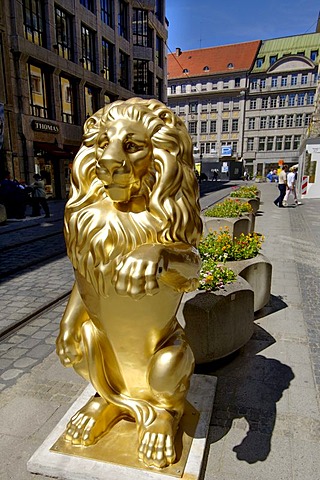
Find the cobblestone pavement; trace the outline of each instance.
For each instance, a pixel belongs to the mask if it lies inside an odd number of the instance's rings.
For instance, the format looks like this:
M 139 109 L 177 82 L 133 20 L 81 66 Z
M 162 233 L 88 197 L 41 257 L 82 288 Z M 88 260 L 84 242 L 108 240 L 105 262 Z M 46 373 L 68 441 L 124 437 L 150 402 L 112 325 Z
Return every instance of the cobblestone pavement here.
M 279 209 L 272 204 L 277 194 L 276 184 L 261 184 L 262 204 L 255 228 L 266 236 L 263 251 L 273 264 L 272 294 L 269 304 L 256 315 L 254 336 L 241 351 L 230 359 L 196 369 L 200 372 L 217 376 L 218 384 L 201 480 L 298 480 L 302 479 L 319 480 L 320 461 L 319 378 L 319 347 L 320 343 L 319 320 L 320 303 L 319 288 L 319 222 L 317 212 L 320 200 L 305 199 L 302 206 Z M 65 304 L 65 300 L 39 316 L 0 343 L 0 381 L 2 388 L 0 403 L 0 447 L 2 454 L 0 462 L 0 480 L 46 480 L 44 476 L 31 474 L 26 471 L 27 460 L 51 431 L 85 386 L 85 382 L 70 369 L 63 368 L 53 350 L 58 326 Z M 51 274 L 59 284 L 59 276 L 71 266 L 65 257 L 38 268 L 39 274 L 47 266 L 46 274 L 40 278 L 40 283 L 34 278 L 34 290 L 41 290 L 40 286 L 51 283 Z M 228 193 L 227 189 L 202 196 L 201 203 L 203 208 L 217 201 Z M 14 305 L 22 285 L 13 284 L 7 293 L 12 295 L 0 316 L 6 315 L 10 306 Z M 72 282 L 72 268 L 69 279 L 65 278 L 64 285 Z M 29 289 L 30 305 L 35 297 Z M 49 291 L 43 291 L 43 298 L 49 295 Z M 0 307 L 4 305 L 0 291 Z M 24 281 L 29 282 L 29 271 Z M 8 281 L 17 280 L 18 275 Z

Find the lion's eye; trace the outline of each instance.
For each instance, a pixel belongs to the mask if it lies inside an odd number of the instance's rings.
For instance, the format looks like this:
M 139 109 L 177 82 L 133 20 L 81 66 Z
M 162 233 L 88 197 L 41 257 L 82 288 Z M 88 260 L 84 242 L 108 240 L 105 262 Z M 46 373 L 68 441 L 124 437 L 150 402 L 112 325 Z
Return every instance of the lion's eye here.
M 125 145 L 125 150 L 130 153 L 133 153 L 139 150 L 139 146 L 132 142 L 126 142 Z

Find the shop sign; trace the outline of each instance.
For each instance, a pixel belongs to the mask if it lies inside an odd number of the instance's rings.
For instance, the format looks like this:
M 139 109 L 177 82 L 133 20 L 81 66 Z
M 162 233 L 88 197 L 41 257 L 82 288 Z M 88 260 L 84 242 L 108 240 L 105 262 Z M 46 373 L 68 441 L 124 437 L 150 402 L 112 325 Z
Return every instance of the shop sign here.
M 232 156 L 232 147 L 230 146 L 222 146 L 221 149 L 221 154 L 222 158 L 224 156 Z
M 33 130 L 38 131 L 49 133 L 53 133 L 55 134 L 59 133 L 59 128 L 57 125 L 47 122 L 40 121 L 36 120 L 33 120 L 31 124 Z

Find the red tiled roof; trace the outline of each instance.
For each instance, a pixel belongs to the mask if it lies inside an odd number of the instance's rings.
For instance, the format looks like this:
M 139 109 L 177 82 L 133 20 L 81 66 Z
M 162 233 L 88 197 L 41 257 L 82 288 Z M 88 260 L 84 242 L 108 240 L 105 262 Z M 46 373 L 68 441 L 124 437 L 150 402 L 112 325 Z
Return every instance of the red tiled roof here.
M 249 70 L 252 66 L 261 43 L 261 40 L 228 45 L 186 51 L 177 56 L 176 53 L 168 54 L 168 79 L 184 77 L 183 69 L 188 69 L 187 76 L 195 76 L 230 72 L 233 71 L 244 71 Z M 209 70 L 204 70 L 204 67 L 209 67 Z M 233 64 L 233 68 L 227 66 Z

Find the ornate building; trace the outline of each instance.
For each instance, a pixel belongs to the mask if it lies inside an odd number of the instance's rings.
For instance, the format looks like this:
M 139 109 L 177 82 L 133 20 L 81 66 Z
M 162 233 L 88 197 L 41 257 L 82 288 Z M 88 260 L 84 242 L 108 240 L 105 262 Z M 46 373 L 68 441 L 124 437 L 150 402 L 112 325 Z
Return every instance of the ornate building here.
M 76 0 L 47 0 L 3 0 L 0 15 L 0 121 L 0 171 L 1 175 L 8 168 L 16 179 L 31 183 L 34 172 L 40 172 L 46 178 L 47 194 L 57 198 L 65 197 L 68 192 L 70 169 L 74 155 L 81 142 L 82 126 L 86 118 L 106 103 L 119 99 L 125 99 L 133 96 L 154 97 L 166 102 L 166 68 L 165 45 L 167 37 L 167 22 L 165 18 L 165 0 Z

